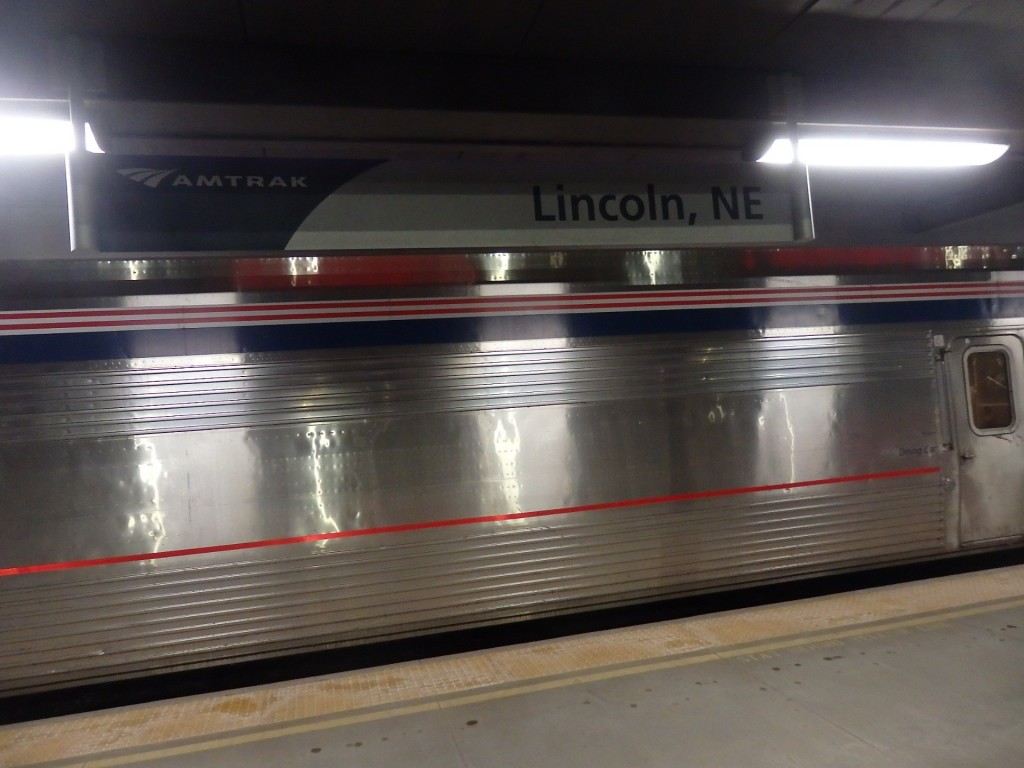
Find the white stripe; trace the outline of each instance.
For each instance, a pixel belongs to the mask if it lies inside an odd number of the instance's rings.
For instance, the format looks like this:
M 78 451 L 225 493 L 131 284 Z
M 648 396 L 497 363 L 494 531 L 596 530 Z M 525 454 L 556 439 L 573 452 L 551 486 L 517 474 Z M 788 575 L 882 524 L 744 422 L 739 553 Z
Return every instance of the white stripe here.
M 304 303 L 282 306 L 219 304 L 195 312 L 195 305 L 179 308 L 161 307 L 149 312 L 132 309 L 73 309 L 64 314 L 50 310 L 0 313 L 0 335 L 23 335 L 224 327 L 243 325 L 281 325 L 494 316 L 512 314 L 547 315 L 581 313 L 799 306 L 813 304 L 865 304 L 898 301 L 933 301 L 1024 296 L 1024 284 L 950 284 L 914 284 L 844 287 L 822 287 L 811 290 L 763 289 L 714 289 L 687 296 L 675 296 L 686 289 L 640 294 L 549 294 L 503 297 L 470 297 L 451 299 L 425 299 L 409 305 L 403 300 Z M 42 324 L 43 328 L 26 327 Z

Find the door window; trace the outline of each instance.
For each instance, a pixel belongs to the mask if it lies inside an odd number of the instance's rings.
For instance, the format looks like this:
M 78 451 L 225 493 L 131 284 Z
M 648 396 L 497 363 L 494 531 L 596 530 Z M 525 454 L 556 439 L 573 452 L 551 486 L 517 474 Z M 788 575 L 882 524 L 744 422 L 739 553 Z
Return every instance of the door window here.
M 1007 431 L 1012 429 L 1015 420 L 1009 358 L 1005 349 L 989 347 L 969 352 L 965 360 L 972 428 L 979 433 L 990 433 L 994 431 Z

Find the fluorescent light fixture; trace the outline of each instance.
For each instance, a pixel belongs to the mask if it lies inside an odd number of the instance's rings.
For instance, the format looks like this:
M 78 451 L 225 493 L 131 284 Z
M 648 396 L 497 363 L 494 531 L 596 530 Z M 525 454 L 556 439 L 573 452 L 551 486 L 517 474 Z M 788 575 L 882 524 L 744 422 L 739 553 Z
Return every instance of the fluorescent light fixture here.
M 986 165 L 1001 157 L 1008 149 L 1009 145 L 960 140 L 858 138 L 857 137 L 808 137 L 798 139 L 795 158 L 792 141 L 788 139 L 776 139 L 768 150 L 759 158 L 758 162 L 777 164 L 789 164 L 796 160 L 809 166 L 860 168 L 943 168 Z
M 84 125 L 84 143 L 86 151 L 97 154 L 105 153 L 98 143 L 92 128 L 90 124 L 87 121 Z
M 18 116 L 0 116 L 0 156 L 19 156 L 64 155 L 74 151 L 76 144 L 71 122 L 65 119 Z M 87 122 L 84 127 L 84 145 L 86 150 L 92 153 L 103 153 L 90 126 Z
M 0 117 L 0 155 L 62 155 L 74 150 L 74 136 L 71 123 L 66 120 L 32 117 Z

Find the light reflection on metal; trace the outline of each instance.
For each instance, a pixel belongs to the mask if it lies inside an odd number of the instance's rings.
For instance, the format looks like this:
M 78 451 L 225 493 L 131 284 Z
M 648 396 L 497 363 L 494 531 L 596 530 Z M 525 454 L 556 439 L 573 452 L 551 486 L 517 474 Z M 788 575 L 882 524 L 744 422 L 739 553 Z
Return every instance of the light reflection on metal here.
M 498 252 L 493 254 L 496 264 L 491 277 L 492 280 L 502 282 L 509 280 L 509 275 L 512 259 L 512 254 L 505 252 Z
M 318 430 L 315 426 L 311 426 L 307 429 L 306 436 L 309 440 L 311 464 L 314 482 L 314 501 L 316 512 L 316 533 L 329 533 L 340 532 L 340 527 L 336 519 L 329 514 L 324 498 L 323 459 L 323 452 L 331 447 L 331 437 L 336 435 L 335 431 Z M 327 546 L 327 541 L 318 541 L 315 545 L 318 550 L 322 550 Z
M 847 329 L 841 325 L 838 324 L 834 325 L 825 325 L 811 326 L 801 329 L 764 328 L 759 330 L 758 335 L 766 339 L 790 337 L 814 337 L 835 335 L 843 332 Z
M 662 261 L 662 252 L 658 250 L 643 251 L 643 257 L 644 263 L 647 268 L 651 285 L 657 285 L 659 273 Z
M 515 413 L 511 412 L 506 416 L 499 415 L 493 438 L 495 451 L 499 464 L 502 477 L 501 487 L 507 503 L 507 507 L 510 513 L 519 513 L 523 511 L 521 506 L 520 499 L 521 488 L 518 476 L 517 466 L 521 444 L 520 434 Z
M 152 542 L 152 552 L 159 552 L 162 544 L 166 538 L 165 513 L 162 507 L 160 484 L 165 475 L 163 464 L 157 454 L 156 446 L 151 440 L 144 438 L 137 438 L 133 440 L 135 451 L 142 451 L 145 458 L 137 466 L 139 480 L 146 494 L 150 509 L 149 513 L 138 512 L 138 521 L 144 532 L 148 529 L 148 535 Z M 133 532 L 137 526 L 135 516 L 129 516 L 128 531 Z
M 558 336 L 536 340 L 521 340 L 513 339 L 478 342 L 475 347 L 479 352 L 494 353 L 524 351 L 569 349 L 572 345 L 572 339 L 565 336 Z
M 785 415 L 786 427 L 789 437 L 789 453 L 790 467 L 789 482 L 796 482 L 796 435 L 792 417 L 790 413 L 788 400 L 785 393 L 779 393 Z
M 294 277 L 297 276 L 315 274 L 319 272 L 319 257 L 313 256 L 305 257 L 289 257 L 287 261 L 288 274 Z
M 707 413 L 707 419 L 709 423 L 713 424 L 719 421 L 724 422 L 727 414 L 720 403 L 716 403 L 714 407 Z
M 945 267 L 951 269 L 957 269 L 961 268 L 970 255 L 970 249 L 966 246 L 949 246 L 944 249 L 945 253 Z
M 292 256 L 287 259 L 287 272 L 289 276 L 292 288 L 299 285 L 299 278 L 312 276 L 318 274 L 320 270 L 320 261 L 319 257 L 313 256 Z

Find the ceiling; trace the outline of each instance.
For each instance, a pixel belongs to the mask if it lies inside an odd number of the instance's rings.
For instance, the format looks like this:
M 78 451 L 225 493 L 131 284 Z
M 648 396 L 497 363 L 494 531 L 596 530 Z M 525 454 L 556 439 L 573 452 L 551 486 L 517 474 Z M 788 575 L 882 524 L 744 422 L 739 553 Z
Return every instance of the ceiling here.
M 624 115 L 635 117 L 757 119 L 777 117 L 781 106 L 767 83 L 772 76 L 791 74 L 799 81 L 803 99 L 801 117 L 809 121 L 1024 128 L 1024 4 L 1017 0 L 513 0 L 6 0 L 0 3 L 0 96 L 64 96 L 69 86 L 95 99 L 126 101 L 311 104 L 353 108 L 553 114 Z
M 976 234 L 1001 221 L 1001 238 L 1024 237 L 1017 220 L 1024 195 L 1024 3 L 1020 0 L 346 0 L 0 0 L 0 98 L 76 98 L 109 147 L 126 152 L 257 152 L 269 142 L 354 142 L 532 148 L 601 147 L 735 152 L 778 121 L 968 128 L 1007 139 L 1013 147 L 998 169 L 925 182 L 896 180 L 879 193 L 878 180 L 847 178 L 829 187 L 829 175 L 821 175 L 820 211 L 845 212 L 835 237 L 873 225 L 875 241 L 955 236 L 949 225 L 968 221 Z M 894 213 L 894 195 L 913 200 Z

